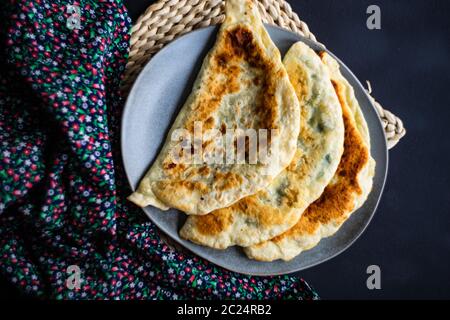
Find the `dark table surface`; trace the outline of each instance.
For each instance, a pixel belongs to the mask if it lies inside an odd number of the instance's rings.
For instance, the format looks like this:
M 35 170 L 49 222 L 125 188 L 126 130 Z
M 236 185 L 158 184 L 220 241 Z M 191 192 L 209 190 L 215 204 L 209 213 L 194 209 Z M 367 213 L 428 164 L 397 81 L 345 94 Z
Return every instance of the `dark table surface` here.
M 369 227 L 360 239 L 344 253 L 328 262 L 298 274 L 317 289 L 323 299 L 365 298 L 370 299 L 399 298 L 450 298 L 450 125 L 450 18 L 450 2 L 445 0 L 380 0 L 376 1 L 356 0 L 296 0 L 289 3 L 322 42 L 351 68 L 361 81 L 370 80 L 376 97 L 384 105 L 403 119 L 408 131 L 407 136 L 390 153 L 389 173 L 384 195 L 377 212 Z M 366 267 L 373 264 L 381 266 L 381 290 L 368 290 L 366 284 Z M 367 18 L 366 9 L 370 4 L 377 4 L 381 10 L 381 30 L 369 30 L 366 25 Z M 131 16 L 135 20 L 152 1 L 126 1 Z
M 298 0 L 288 2 L 323 43 L 349 66 L 362 82 L 367 79 L 371 81 L 375 96 L 384 105 L 403 119 L 408 130 L 407 136 L 390 153 L 389 175 L 384 194 L 377 212 L 368 229 L 354 245 L 341 255 L 327 262 L 298 274 L 317 289 L 323 299 L 362 298 L 367 299 L 412 298 L 450 298 L 450 129 L 450 18 L 450 0 L 379 0 L 375 1 L 357 0 Z M 381 7 L 382 30 L 371 31 L 366 28 L 366 8 L 375 3 Z M 381 290 L 368 290 L 366 286 L 366 267 L 373 264 L 381 266 Z M 125 0 L 131 16 L 135 20 L 153 0 Z M 16 291 L 7 284 L 0 282 L 1 296 L 10 296 Z

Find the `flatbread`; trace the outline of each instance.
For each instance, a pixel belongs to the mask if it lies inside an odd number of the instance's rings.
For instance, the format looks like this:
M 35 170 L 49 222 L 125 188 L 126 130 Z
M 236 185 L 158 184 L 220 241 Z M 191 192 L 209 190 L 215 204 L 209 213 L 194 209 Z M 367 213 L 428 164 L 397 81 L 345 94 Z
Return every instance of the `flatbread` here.
M 291 162 L 295 152 L 300 123 L 299 116 L 299 104 L 282 63 L 279 51 L 271 40 L 262 23 L 257 7 L 250 1 L 228 0 L 226 4 L 226 18 L 219 31 L 215 44 L 204 60 L 192 92 L 182 108 L 173 125 L 158 157 L 140 183 L 137 190 L 128 198 L 141 207 L 152 205 L 163 210 L 173 207 L 192 215 L 204 215 L 216 209 L 226 207 L 246 196 L 251 195 L 264 188 Z M 259 158 L 253 163 L 249 160 L 242 164 L 232 160 L 228 156 L 229 149 L 234 147 L 239 137 L 246 139 L 244 133 L 238 130 L 253 129 L 259 133 L 260 129 L 267 130 L 267 141 L 270 157 Z M 225 138 L 223 136 L 234 129 L 239 129 Z M 195 131 L 200 126 L 200 139 Z M 226 141 L 231 141 L 228 146 Z
M 370 140 L 367 125 L 355 96 L 353 89 L 340 72 L 338 63 L 329 55 L 325 53 L 321 53 L 322 60 L 330 71 L 334 86 L 342 107 L 345 129 L 344 153 L 336 173 L 332 181 L 318 200 L 311 204 L 295 226 L 283 234 L 263 243 L 245 248 L 246 255 L 250 258 L 262 261 L 272 261 L 278 259 L 291 260 L 305 250 L 311 249 L 319 243 L 322 238 L 331 236 L 338 230 L 354 211 L 361 207 L 371 190 L 375 168 L 375 162 L 370 155 Z
M 297 151 L 291 164 L 264 190 L 243 199 L 229 207 L 215 211 L 205 216 L 190 216 L 180 231 L 180 236 L 199 244 L 215 248 L 222 249 L 232 245 L 249 246 L 272 238 L 284 232 L 296 224 L 304 210 L 319 197 L 334 175 L 343 152 L 344 130 L 341 108 L 332 84 L 329 73 L 317 54 L 305 44 L 299 42 L 292 47 L 286 55 L 283 61 L 296 92 L 301 108 L 301 128 L 297 143 Z

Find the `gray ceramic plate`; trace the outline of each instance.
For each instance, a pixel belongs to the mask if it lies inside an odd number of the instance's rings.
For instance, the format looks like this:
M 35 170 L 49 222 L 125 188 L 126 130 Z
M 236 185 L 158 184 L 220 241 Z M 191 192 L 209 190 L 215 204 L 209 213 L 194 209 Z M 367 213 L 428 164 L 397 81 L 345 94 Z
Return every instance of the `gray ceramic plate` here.
M 204 57 L 214 43 L 218 27 L 208 27 L 190 33 L 181 37 L 164 48 L 150 60 L 134 84 L 127 101 L 122 120 L 122 154 L 127 175 L 133 191 L 157 155 L 175 116 L 190 92 Z M 196 245 L 179 238 L 178 231 L 185 219 L 185 215 L 177 210 L 164 212 L 152 207 L 145 207 L 144 211 L 153 222 L 169 236 L 194 253 L 224 268 L 244 274 L 261 275 L 276 275 L 296 272 L 317 265 L 337 255 L 346 249 L 360 236 L 371 220 L 381 196 L 386 176 L 388 157 L 384 133 L 378 116 L 360 83 L 347 67 L 341 63 L 342 72 L 355 89 L 356 95 L 369 126 L 372 145 L 372 154 L 377 163 L 373 189 L 365 205 L 354 214 L 334 236 L 322 240 L 318 246 L 301 254 L 290 262 L 277 261 L 268 263 L 249 260 L 237 246 L 222 251 Z M 291 45 L 300 40 L 308 44 L 314 49 L 321 49 L 318 45 L 293 33 L 276 27 L 266 26 L 273 41 L 284 55 Z

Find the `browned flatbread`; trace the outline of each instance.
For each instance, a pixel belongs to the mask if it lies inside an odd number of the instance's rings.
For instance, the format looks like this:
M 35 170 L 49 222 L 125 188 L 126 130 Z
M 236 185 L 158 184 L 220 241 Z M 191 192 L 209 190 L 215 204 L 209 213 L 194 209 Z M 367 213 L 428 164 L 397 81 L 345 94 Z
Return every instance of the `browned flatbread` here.
M 370 144 L 367 127 L 354 95 L 353 90 L 340 73 L 337 62 L 328 55 L 322 52 L 320 56 L 331 72 L 333 84 L 341 105 L 345 129 L 344 151 L 334 178 L 326 188 L 320 198 L 309 206 L 296 225 L 284 233 L 268 241 L 246 248 L 245 252 L 251 258 L 263 261 L 272 261 L 278 259 L 290 260 L 305 250 L 309 249 L 318 244 L 321 238 L 334 234 L 353 212 L 362 205 L 371 189 L 375 163 L 369 152 Z
M 226 18 L 219 31 L 215 45 L 204 60 L 201 70 L 190 95 L 176 119 L 169 133 L 165 144 L 157 159 L 129 199 L 140 206 L 152 205 L 161 209 L 176 208 L 192 215 L 204 215 L 214 210 L 228 206 L 244 197 L 255 193 L 268 185 L 290 162 L 294 155 L 300 123 L 299 104 L 282 63 L 279 51 L 273 43 L 263 25 L 256 5 L 250 0 L 228 0 L 226 4 Z M 229 149 L 223 140 L 214 135 L 204 134 L 199 146 L 195 136 L 196 123 L 202 125 L 202 131 L 214 130 L 223 134 L 230 129 L 248 130 L 252 129 L 259 133 L 261 129 L 269 131 L 270 152 L 274 157 L 265 162 L 258 158 L 257 163 L 237 163 L 229 164 L 224 158 Z M 172 136 L 181 129 L 194 139 L 190 143 L 193 149 L 204 149 L 200 160 L 195 163 L 190 163 L 175 161 L 177 155 L 186 156 L 188 152 L 178 149 L 180 143 Z M 209 161 L 211 154 L 219 154 L 222 161 Z M 235 141 L 244 135 L 234 132 L 230 140 Z

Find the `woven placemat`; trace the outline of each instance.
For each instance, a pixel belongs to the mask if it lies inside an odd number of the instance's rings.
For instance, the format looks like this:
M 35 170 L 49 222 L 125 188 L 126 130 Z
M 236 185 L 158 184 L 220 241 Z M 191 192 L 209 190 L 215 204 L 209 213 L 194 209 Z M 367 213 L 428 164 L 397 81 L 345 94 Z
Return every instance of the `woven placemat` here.
M 127 91 L 149 59 L 164 46 L 179 36 L 196 29 L 213 25 L 220 24 L 224 18 L 224 0 L 160 0 L 151 6 L 141 15 L 132 29 L 130 53 L 123 84 L 123 90 Z M 312 40 L 317 41 L 315 37 L 310 31 L 306 23 L 300 20 L 297 14 L 293 12 L 289 4 L 283 0 L 254 0 L 258 5 L 263 21 L 269 24 L 276 25 L 299 34 Z M 382 121 L 386 133 L 388 148 L 392 149 L 406 133 L 402 120 L 382 107 L 373 97 L 372 100 Z M 370 83 L 367 92 L 371 93 Z

